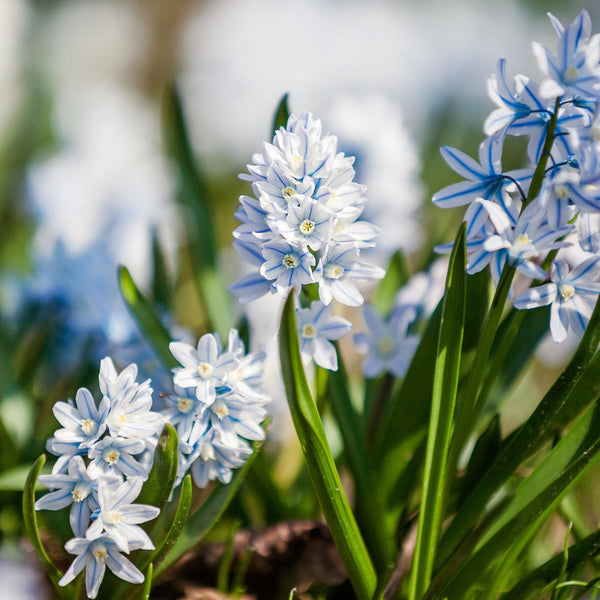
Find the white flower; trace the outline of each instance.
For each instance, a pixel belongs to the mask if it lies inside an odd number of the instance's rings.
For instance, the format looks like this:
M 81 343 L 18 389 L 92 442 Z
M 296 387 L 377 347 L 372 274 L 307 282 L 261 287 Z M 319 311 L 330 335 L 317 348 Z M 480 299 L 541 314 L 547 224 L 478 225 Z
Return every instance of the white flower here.
M 569 327 L 578 335 L 582 337 L 600 292 L 600 256 L 592 256 L 581 263 L 571 271 L 565 261 L 559 258 L 553 261 L 551 271 L 551 283 L 544 284 L 537 287 L 533 287 L 520 294 L 515 301 L 514 306 L 519 309 L 529 309 L 551 304 L 550 331 L 555 342 L 563 342 L 566 338 Z
M 352 327 L 350 321 L 338 316 L 332 316 L 333 304 L 326 305 L 319 301 L 313 301 L 308 309 L 297 309 L 297 325 L 302 357 L 306 360 L 313 360 L 318 365 L 326 369 L 335 371 L 338 367 L 336 349 L 330 340 L 338 340 L 348 334 Z
M 354 335 L 354 341 L 358 351 L 367 356 L 363 366 L 363 373 L 369 379 L 388 371 L 396 377 L 403 377 L 411 361 L 419 342 L 418 336 L 409 334 L 408 329 L 416 314 L 412 307 L 401 307 L 395 310 L 387 321 L 382 319 L 369 304 L 365 304 L 363 310 L 365 319 L 368 329 L 368 333 L 359 333 Z

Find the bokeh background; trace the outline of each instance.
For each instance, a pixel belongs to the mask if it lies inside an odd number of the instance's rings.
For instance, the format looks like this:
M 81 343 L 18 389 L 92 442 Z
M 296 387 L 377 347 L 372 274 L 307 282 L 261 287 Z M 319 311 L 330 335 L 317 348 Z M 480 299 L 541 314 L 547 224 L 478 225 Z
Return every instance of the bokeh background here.
M 555 37 L 544 12 L 550 10 L 565 23 L 584 7 L 591 13 L 596 32 L 600 29 L 600 4 L 591 0 L 565 3 L 551 0 L 363 1 L 347 0 L 0 0 L 0 415 L 2 423 L 0 453 L 0 599 L 41 598 L 38 581 L 19 540 L 18 468 L 38 455 L 52 426 L 49 406 L 93 380 L 99 358 L 110 353 L 121 366 L 135 360 L 150 372 L 154 362 L 120 296 L 116 277 L 117 265 L 126 264 L 141 288 L 151 288 L 155 252 L 164 254 L 171 288 L 163 310 L 174 337 L 197 337 L 204 325 L 181 230 L 186 214 L 177 202 L 174 170 L 164 154 L 161 136 L 161 103 L 166 84 L 176 83 L 181 94 L 199 169 L 205 179 L 221 249 L 219 260 L 224 281 L 229 285 L 240 273 L 239 259 L 229 246 L 238 196 L 250 190 L 236 177 L 271 132 L 274 109 L 285 92 L 292 111 L 309 110 L 322 119 L 326 129 L 339 136 L 341 150 L 356 156 L 357 181 L 368 185 L 368 218 L 383 229 L 374 259 L 382 265 L 396 248 L 404 250 L 416 270 L 429 264 L 432 244 L 449 240 L 459 215 L 430 207 L 431 193 L 456 179 L 438 155 L 438 146 L 449 143 L 473 154 L 482 138 L 482 121 L 493 107 L 484 90 L 499 57 L 507 58 L 509 72 L 539 77 L 530 49 L 531 39 L 553 46 Z M 511 405 L 517 422 L 530 408 L 523 398 L 538 398 L 567 353 L 546 342 L 532 373 L 518 388 Z M 268 346 L 276 324 L 272 306 L 258 302 L 249 307 L 251 328 L 264 334 L 254 344 Z M 591 481 L 583 490 L 590 523 L 598 525 L 600 486 Z M 521 146 L 508 147 L 503 164 L 512 169 L 524 160 Z M 276 442 L 286 446 L 285 408 L 280 398 L 274 409 L 282 413 Z

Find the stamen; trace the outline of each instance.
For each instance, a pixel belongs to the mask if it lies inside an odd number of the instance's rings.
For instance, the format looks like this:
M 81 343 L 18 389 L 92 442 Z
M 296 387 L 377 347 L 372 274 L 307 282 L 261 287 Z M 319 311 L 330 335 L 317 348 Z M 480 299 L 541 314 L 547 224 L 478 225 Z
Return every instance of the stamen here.
M 566 284 L 562 284 L 564 285 L 559 286 L 559 292 L 563 300 L 567 300 L 571 298 L 576 294 L 575 290 L 573 286 Z
M 80 426 L 83 432 L 86 436 L 90 436 L 95 435 L 98 429 L 98 423 L 92 419 L 86 419 L 81 422 Z
M 318 332 L 317 331 L 316 327 L 312 324 L 304 324 L 301 331 L 301 336 L 306 339 L 312 339 L 316 337 Z
M 283 257 L 282 262 L 283 266 L 287 268 L 288 269 L 292 269 L 297 267 L 298 266 L 298 262 L 295 256 L 291 254 L 288 254 Z
M 323 272 L 325 279 L 339 279 L 343 276 L 345 271 L 343 266 L 330 263 L 325 265 Z
M 299 228 L 300 233 L 304 235 L 310 235 L 314 229 L 315 225 L 314 221 L 308 220 L 310 219 L 305 219 L 300 223 Z

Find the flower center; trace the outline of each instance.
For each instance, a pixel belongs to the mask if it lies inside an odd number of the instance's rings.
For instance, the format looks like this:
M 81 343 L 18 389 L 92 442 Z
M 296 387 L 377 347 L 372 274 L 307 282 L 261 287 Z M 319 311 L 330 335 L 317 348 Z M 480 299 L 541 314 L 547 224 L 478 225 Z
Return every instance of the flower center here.
M 190 412 L 192 408 L 193 404 L 193 402 L 188 398 L 179 398 L 177 404 L 179 411 L 186 414 Z
M 121 520 L 121 514 L 120 512 L 115 510 L 116 511 L 108 511 L 107 513 L 103 513 L 102 516 L 102 521 L 106 524 L 112 524 L 119 523 Z
M 312 324 L 304 324 L 301 331 L 301 336 L 306 339 L 312 339 L 316 337 L 317 335 L 317 331 L 316 327 Z
M 301 165 L 303 161 L 302 157 L 298 154 L 297 153 L 292 156 L 291 161 L 291 165 L 293 169 L 298 169 Z
M 103 459 L 110 465 L 116 464 L 120 457 L 120 453 L 117 449 L 113 447 L 109 447 L 104 450 L 103 455 Z
M 564 284 L 559 287 L 559 292 L 563 300 L 567 300 L 575 296 L 575 290 L 573 286 L 566 284 Z
M 558 198 L 562 200 L 568 199 L 570 196 L 568 189 L 564 186 L 562 185 L 558 185 L 556 186 L 555 187 L 555 193 L 557 197 Z
M 304 235 L 310 235 L 313 231 L 315 227 L 315 225 L 314 221 L 307 219 L 305 219 L 300 223 L 299 228 L 300 232 Z
M 298 266 L 298 262 L 295 256 L 291 254 L 288 254 L 283 257 L 282 262 L 283 266 L 287 268 L 288 269 L 292 269 L 297 267 Z
M 212 405 L 212 410 L 221 421 L 224 417 L 228 416 L 229 412 L 227 406 L 222 400 L 218 400 Z
M 198 372 L 200 376 L 204 379 L 206 379 L 213 375 L 214 369 L 213 365 L 210 364 L 205 362 L 201 362 L 198 366 Z
M 78 503 L 83 501 L 89 494 L 91 490 L 89 484 L 83 483 L 79 483 L 73 488 L 72 494 L 73 502 Z
M 565 73 L 565 81 L 569 82 L 573 82 L 574 81 L 578 78 L 579 74 L 579 70 L 575 67 L 573 66 L 569 66 L 571 67 L 568 67 Z
M 381 355 L 385 356 L 389 356 L 394 352 L 395 348 L 395 343 L 393 339 L 389 336 L 385 336 L 378 341 L 377 347 Z
M 81 422 L 81 428 L 83 432 L 86 436 L 92 436 L 97 432 L 98 428 L 98 424 L 92 419 L 86 419 Z
M 214 460 L 215 456 L 214 451 L 211 444 L 206 444 L 202 449 L 200 456 L 204 461 L 213 460 Z
M 288 186 L 282 190 L 283 197 L 286 199 L 288 199 L 294 195 L 295 194 L 295 190 L 292 187 Z
M 339 279 L 343 276 L 345 271 L 343 266 L 338 265 L 329 263 L 324 268 L 324 277 L 327 279 Z
M 105 562 L 107 555 L 107 550 L 104 544 L 100 542 L 96 542 L 91 552 L 93 556 L 97 562 Z

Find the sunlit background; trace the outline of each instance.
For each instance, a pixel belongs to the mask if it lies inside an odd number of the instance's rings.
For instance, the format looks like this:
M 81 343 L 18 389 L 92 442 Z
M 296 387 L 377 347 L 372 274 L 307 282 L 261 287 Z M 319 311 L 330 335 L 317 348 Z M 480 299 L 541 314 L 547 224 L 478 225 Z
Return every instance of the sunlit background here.
M 92 379 L 99 358 L 110 353 L 121 366 L 135 360 L 151 372 L 153 360 L 120 296 L 116 276 L 118 264 L 126 265 L 142 289 L 153 285 L 153 251 L 164 255 L 173 292 L 163 311 L 175 338 L 195 337 L 204 330 L 182 237 L 183 212 L 176 202 L 174 172 L 164 152 L 161 135 L 161 103 L 165 86 L 175 82 L 181 94 L 198 165 L 206 183 L 218 230 L 221 272 L 226 284 L 232 283 L 243 268 L 230 246 L 236 202 L 249 189 L 237 177 L 271 133 L 274 110 L 285 92 L 292 112 L 311 111 L 340 139 L 341 150 L 356 157 L 357 181 L 368 185 L 368 218 L 382 229 L 374 259 L 382 265 L 398 247 L 405 251 L 416 271 L 431 262 L 431 245 L 449 240 L 460 215 L 430 207 L 431 193 L 455 179 L 436 149 L 447 143 L 473 154 L 482 138 L 481 123 L 492 107 L 485 84 L 500 57 L 508 60 L 508 72 L 539 77 L 530 48 L 531 39 L 553 46 L 555 37 L 544 12 L 551 9 L 562 21 L 571 21 L 582 7 L 590 11 L 596 31 L 600 24 L 600 4 L 594 2 L 458 0 L 454 2 L 382 0 L 0 0 L 0 412 L 24 462 L 39 455 L 49 428 L 49 406 Z M 15 539 L 20 527 L 15 493 L 6 481 L 0 487 L 0 580 L 0 599 L 42 598 L 35 577 L 14 567 L 30 568 Z M 276 325 L 276 304 L 258 301 L 247 307 L 254 346 L 271 347 Z M 534 375 L 520 385 L 537 397 L 552 378 L 538 364 Z M 566 358 L 550 341 L 540 352 L 540 361 L 553 370 Z M 282 424 L 274 437 L 285 446 L 285 405 L 279 396 L 274 409 Z M 600 485 L 587 488 L 591 520 L 600 518 L 594 499 L 600 495 Z M 520 164 L 521 147 L 502 158 L 507 168 Z M 527 403 L 513 401 L 518 419 L 528 412 Z M 273 389 L 277 390 L 277 365 L 272 364 Z

